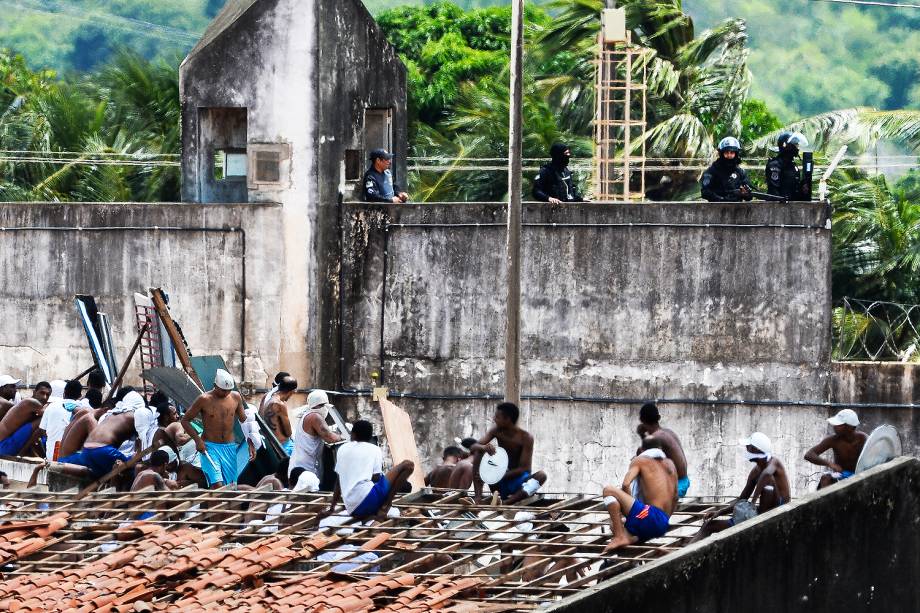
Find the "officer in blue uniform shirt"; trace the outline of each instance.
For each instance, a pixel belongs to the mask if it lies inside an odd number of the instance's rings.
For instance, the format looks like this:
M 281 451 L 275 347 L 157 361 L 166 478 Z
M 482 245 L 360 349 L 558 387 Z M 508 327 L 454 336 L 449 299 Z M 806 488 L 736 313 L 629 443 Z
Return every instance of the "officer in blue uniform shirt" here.
M 407 202 L 409 198 L 407 193 L 400 191 L 399 186 L 395 183 L 390 168 L 392 155 L 384 149 L 373 149 L 369 156 L 370 166 L 363 176 L 363 192 L 365 201 L 370 202 L 403 203 Z
M 745 172 L 741 167 L 741 149 L 740 142 L 734 137 L 729 136 L 722 139 L 718 146 L 718 158 L 703 174 L 701 178 L 701 196 L 711 202 L 737 202 L 752 199 L 751 188 Z

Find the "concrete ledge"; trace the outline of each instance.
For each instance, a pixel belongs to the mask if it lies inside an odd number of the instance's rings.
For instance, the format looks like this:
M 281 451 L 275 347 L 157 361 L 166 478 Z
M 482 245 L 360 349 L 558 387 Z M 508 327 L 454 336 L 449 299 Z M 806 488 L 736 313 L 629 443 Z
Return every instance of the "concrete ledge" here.
M 548 611 L 588 613 L 601 612 L 744 613 L 821 612 L 912 612 L 920 610 L 920 518 L 916 509 L 920 500 L 920 459 L 900 458 L 826 490 L 803 497 L 783 507 L 668 556 L 586 590 L 551 607 Z

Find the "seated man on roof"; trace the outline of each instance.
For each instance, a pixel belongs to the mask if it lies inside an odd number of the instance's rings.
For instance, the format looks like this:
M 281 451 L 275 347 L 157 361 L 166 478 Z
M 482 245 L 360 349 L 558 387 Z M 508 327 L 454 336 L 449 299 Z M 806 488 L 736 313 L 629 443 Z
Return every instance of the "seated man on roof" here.
M 367 420 L 357 420 L 352 426 L 350 442 L 343 444 L 337 452 L 335 471 L 338 477 L 334 490 L 331 505 L 327 514 L 332 514 L 341 497 L 348 513 L 354 517 L 361 518 L 388 513 L 394 497 L 408 479 L 414 469 L 413 463 L 407 459 L 401 462 L 384 474 L 382 467 L 382 452 L 378 446 L 370 442 L 373 437 L 373 427 Z
M 514 403 L 504 402 L 498 405 L 493 418 L 494 424 L 480 440 L 472 446 L 471 452 L 475 454 L 474 467 L 474 492 L 477 499 L 481 499 L 483 483 L 479 475 L 479 465 L 484 459 L 485 454 L 492 455 L 496 453 L 495 445 L 490 441 L 497 440 L 498 445 L 506 451 L 508 456 L 508 468 L 503 478 L 489 488 L 498 493 L 507 504 L 514 504 L 534 494 L 546 482 L 547 476 L 543 471 L 532 473 L 532 457 L 534 445 L 534 436 L 516 425 L 521 411 Z
M 442 462 L 428 473 L 425 478 L 425 485 L 435 488 L 448 488 L 452 475 L 460 461 L 470 455 L 458 446 L 447 446 L 442 453 Z
M 237 483 L 239 468 L 237 458 L 240 446 L 236 442 L 234 432 L 234 420 L 244 423 L 248 420 L 241 395 L 234 390 L 235 382 L 231 374 L 223 369 L 218 369 L 215 378 L 214 388 L 198 397 L 182 418 L 181 422 L 185 431 L 195 442 L 196 448 L 201 456 L 201 466 L 211 489 Z M 200 414 L 202 418 L 203 430 L 200 435 L 191 422 Z M 254 447 L 249 443 L 249 457 L 250 461 L 255 457 Z
M 603 488 L 604 504 L 610 516 L 613 538 L 605 548 L 605 552 L 633 544 L 661 537 L 668 531 L 670 517 L 677 507 L 677 473 L 674 463 L 663 453 L 661 440 L 647 436 L 642 443 L 642 452 L 631 461 L 621 487 L 608 485 Z
M 451 489 L 468 490 L 473 483 L 474 475 L 474 459 L 471 453 L 472 446 L 477 442 L 475 438 L 469 437 L 458 441 L 460 448 L 464 451 L 464 456 L 458 462 L 451 474 L 448 486 Z
M 59 457 L 59 448 L 64 432 L 78 409 L 85 409 L 89 406 L 81 400 L 83 390 L 80 381 L 76 380 L 66 382 L 62 399 L 52 399 L 44 411 L 40 423 L 40 436 L 45 435 L 46 460 L 53 461 Z
M 22 380 L 16 379 L 9 375 L 0 375 L 0 420 L 6 413 L 6 412 L 21 400 L 17 391 L 17 386 Z
M 763 433 L 757 432 L 739 442 L 744 448 L 745 458 L 755 465 L 750 472 L 745 486 L 737 498 L 731 502 L 721 513 L 729 512 L 734 516 L 730 518 L 717 518 L 709 513 L 699 533 L 692 539 L 695 541 L 733 526 L 740 521 L 771 510 L 789 502 L 791 497 L 791 490 L 786 470 L 782 462 L 773 455 L 772 441 Z
M 106 475 L 119 463 L 127 462 L 129 458 L 120 450 L 126 442 L 132 441 L 135 435 L 133 410 L 126 410 L 116 413 L 110 412 L 103 421 L 92 427 L 86 438 L 81 451 L 59 458 L 60 463 L 82 467 L 82 471 L 67 469 L 68 473 L 77 476 L 87 476 L 98 479 Z M 83 417 L 92 417 L 91 412 Z M 62 440 L 62 450 L 65 445 Z
M 178 461 L 175 452 L 167 447 L 165 447 L 152 453 L 146 467 L 137 474 L 131 486 L 131 491 L 136 491 L 146 488 L 151 488 L 157 491 L 171 490 L 178 489 L 178 484 L 175 480 L 170 478 L 170 469 L 177 469 Z
M 822 489 L 839 481 L 851 477 L 855 472 L 858 460 L 868 437 L 865 433 L 857 430 L 860 423 L 857 414 L 851 409 L 843 409 L 826 421 L 832 426 L 834 434 L 826 437 L 805 454 L 804 459 L 813 464 L 827 467 L 830 471 L 822 475 L 817 489 Z M 833 461 L 821 457 L 828 449 L 833 451 Z
M 639 417 L 640 423 L 637 431 L 641 438 L 652 437 L 660 441 L 662 449 L 667 457 L 674 463 L 678 476 L 677 489 L 679 498 L 686 496 L 690 483 L 687 468 L 687 460 L 681 443 L 676 433 L 671 430 L 660 425 L 660 415 L 657 405 L 652 402 L 647 402 L 640 409 Z M 637 455 L 643 452 L 641 448 L 637 451 Z
M 29 452 L 31 444 L 36 439 L 32 436 L 37 434 L 44 409 L 50 396 L 51 390 L 50 384 L 43 381 L 36 385 L 32 398 L 24 399 L 9 409 L 0 421 L 0 455 L 19 456 Z

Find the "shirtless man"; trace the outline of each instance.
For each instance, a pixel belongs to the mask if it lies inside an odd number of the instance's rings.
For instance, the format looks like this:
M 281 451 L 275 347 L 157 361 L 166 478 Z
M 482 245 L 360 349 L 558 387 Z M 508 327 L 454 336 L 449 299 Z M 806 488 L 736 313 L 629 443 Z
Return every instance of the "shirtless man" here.
M 70 464 L 86 468 L 81 471 L 70 471 L 70 473 L 80 476 L 90 476 L 94 479 L 98 479 L 109 473 L 118 463 L 126 462 L 130 459 L 119 450 L 122 445 L 134 437 L 134 416 L 132 412 L 125 412 L 111 415 L 91 429 L 81 451 L 64 456 L 63 451 L 65 441 L 62 441 L 62 457 L 58 460 L 62 464 Z M 92 417 L 92 413 L 86 413 L 83 417 Z
M 786 470 L 781 461 L 773 455 L 772 443 L 767 435 L 757 432 L 739 442 L 745 448 L 744 454 L 749 461 L 755 464 L 748 476 L 746 484 L 738 498 L 730 502 L 725 512 L 733 513 L 738 503 L 747 502 L 757 506 L 757 513 L 763 513 L 789 502 L 791 497 L 791 490 Z M 728 519 L 712 517 L 707 519 L 693 540 L 697 541 L 716 532 L 722 531 L 736 524 L 734 517 Z
M 4 416 L 6 412 L 16 404 L 16 400 L 17 386 L 22 380 L 16 379 L 9 375 L 0 375 L 0 420 Z
M 475 454 L 474 467 L 474 492 L 477 499 L 481 499 L 483 483 L 479 476 L 479 465 L 485 454 L 493 455 L 496 450 L 491 441 L 496 438 L 499 444 L 508 454 L 508 469 L 502 479 L 494 485 L 490 485 L 490 489 L 497 491 L 507 504 L 514 504 L 534 494 L 545 482 L 547 477 L 541 470 L 531 475 L 534 440 L 533 436 L 516 425 L 519 417 L 519 408 L 513 403 L 504 402 L 497 405 L 493 420 L 495 425 L 470 449 Z
M 834 416 L 827 420 L 835 433 L 825 438 L 805 454 L 804 459 L 813 464 L 826 467 L 831 471 L 822 475 L 818 486 L 819 490 L 852 476 L 855 472 L 857 462 L 868 437 L 865 433 L 856 429 L 860 422 L 856 413 L 850 409 L 843 409 Z M 819 457 L 828 450 L 833 450 L 833 461 Z
M 661 537 L 668 531 L 670 517 L 677 506 L 677 472 L 673 461 L 668 458 L 661 447 L 661 439 L 648 437 L 643 440 L 641 453 L 632 460 L 620 488 L 609 484 L 603 488 L 604 503 L 610 517 L 613 536 L 604 551 L 609 552 L 625 546 Z
M 288 409 L 287 402 L 295 392 L 299 383 L 293 378 L 289 376 L 277 384 L 277 390 L 267 402 L 261 405 L 259 413 L 278 440 L 285 452 L 290 457 L 294 450 L 294 443 Z
M 232 375 L 220 368 L 215 375 L 215 388 L 198 397 L 182 418 L 181 422 L 185 431 L 195 442 L 197 450 L 201 457 L 201 464 L 210 488 L 214 489 L 237 482 L 237 455 L 238 447 L 234 435 L 234 419 L 244 423 L 246 416 L 242 398 L 239 393 L 233 390 L 235 384 Z M 201 414 L 204 431 L 200 437 L 190 422 Z M 250 460 L 255 456 L 250 447 Z
M 178 489 L 177 482 L 168 478 L 169 467 L 171 463 L 169 454 L 164 450 L 157 450 L 151 454 L 147 468 L 137 474 L 131 486 L 131 491 L 137 491 L 146 488 L 151 488 L 157 491 L 171 490 Z
M 41 382 L 37 384 L 32 398 L 24 399 L 8 410 L 0 421 L 0 455 L 18 456 L 27 451 L 33 441 L 33 434 L 37 434 L 44 408 L 50 396 L 51 388 L 47 382 Z
M 343 441 L 342 436 L 331 431 L 328 427 L 326 420 L 331 405 L 327 393 L 322 390 L 312 390 L 308 396 L 307 403 L 307 410 L 302 414 L 292 437 L 294 443 L 292 453 L 290 457 L 288 477 L 292 489 L 296 487 L 302 473 L 308 471 L 314 474 L 319 482 L 323 482 L 323 475 L 322 460 L 324 443 L 337 443 Z
M 448 488 L 452 475 L 456 468 L 459 461 L 467 455 L 461 448 L 454 446 L 450 446 L 444 449 L 442 456 L 442 463 L 433 469 L 425 476 L 425 485 L 435 488 Z
M 660 415 L 657 407 L 654 403 L 648 402 L 641 407 L 639 416 L 640 424 L 637 431 L 642 438 L 649 436 L 654 437 L 661 442 L 661 448 L 665 454 L 675 465 L 678 476 L 677 490 L 679 499 L 686 496 L 690 483 L 687 473 L 687 460 L 679 439 L 675 433 L 671 430 L 660 426 Z
M 477 442 L 475 438 L 469 437 L 460 441 L 460 446 L 464 451 L 464 455 L 458 463 L 451 475 L 448 487 L 451 489 L 468 490 L 472 484 L 474 479 L 473 466 L 474 459 L 471 453 L 472 446 Z

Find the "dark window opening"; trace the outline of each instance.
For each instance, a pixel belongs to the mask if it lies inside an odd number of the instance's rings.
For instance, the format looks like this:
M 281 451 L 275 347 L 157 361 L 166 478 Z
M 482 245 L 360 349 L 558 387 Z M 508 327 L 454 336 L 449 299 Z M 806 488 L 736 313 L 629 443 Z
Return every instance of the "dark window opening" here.
M 281 171 L 280 167 L 281 159 L 281 154 L 277 151 L 263 151 L 256 152 L 255 167 L 255 181 L 261 183 L 279 183 L 281 179 Z
M 361 179 L 362 169 L 362 158 L 360 150 L 350 149 L 345 150 L 345 181 L 357 181 Z

